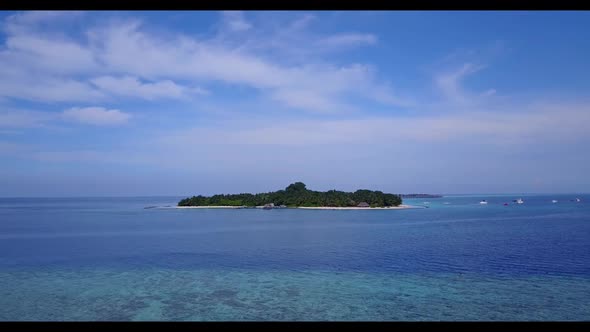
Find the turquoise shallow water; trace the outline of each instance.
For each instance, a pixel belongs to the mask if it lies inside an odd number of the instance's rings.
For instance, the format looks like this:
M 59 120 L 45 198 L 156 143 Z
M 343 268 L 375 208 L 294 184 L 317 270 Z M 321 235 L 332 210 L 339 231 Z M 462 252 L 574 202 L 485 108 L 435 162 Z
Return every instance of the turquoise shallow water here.
M 589 309 L 590 282 L 585 278 L 545 277 L 526 277 L 505 279 L 449 275 L 419 275 L 397 274 L 267 271 L 235 271 L 202 269 L 181 270 L 159 269 L 121 270 L 92 269 L 88 270 L 56 270 L 3 274 L 0 280 L 8 289 L 3 289 L 0 303 L 3 320 L 193 320 L 197 321 L 224 320 L 353 320 L 357 321 L 414 320 L 587 320 Z
M 143 209 L 152 205 L 172 205 L 176 198 L 0 199 L 0 320 L 408 320 L 589 320 L 590 312 L 590 201 L 589 195 L 467 196 L 406 200 L 407 204 L 430 206 L 425 209 L 386 211 L 236 210 L 182 210 L 166 208 Z M 519 197 L 526 201 L 523 205 L 502 205 Z M 489 205 L 478 205 L 480 199 L 488 199 Z M 580 203 L 570 202 L 573 197 L 583 198 Z

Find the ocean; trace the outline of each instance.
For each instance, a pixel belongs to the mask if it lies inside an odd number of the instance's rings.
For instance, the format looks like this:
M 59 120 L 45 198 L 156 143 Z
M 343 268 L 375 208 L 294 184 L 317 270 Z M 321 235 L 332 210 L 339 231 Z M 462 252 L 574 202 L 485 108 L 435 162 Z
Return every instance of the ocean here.
M 181 197 L 91 198 L 0 198 L 0 320 L 5 321 L 472 321 L 586 321 L 590 319 L 590 195 L 561 195 L 467 195 L 425 199 L 405 199 L 404 203 L 428 208 L 400 210 L 347 211 L 282 209 L 171 209 Z M 516 198 L 522 198 L 525 204 L 514 204 Z M 487 200 L 489 204 L 479 205 L 481 199 Z M 578 196 L 581 202 L 570 201 Z

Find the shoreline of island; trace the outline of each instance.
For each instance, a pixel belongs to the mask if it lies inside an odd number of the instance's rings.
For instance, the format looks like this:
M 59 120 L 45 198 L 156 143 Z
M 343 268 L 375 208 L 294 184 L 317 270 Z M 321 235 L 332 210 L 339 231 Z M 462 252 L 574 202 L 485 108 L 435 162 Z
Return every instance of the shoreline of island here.
M 182 209 L 244 209 L 249 207 L 243 206 L 175 206 L 175 208 Z
M 395 210 L 402 209 L 423 208 L 419 206 L 402 205 L 397 206 L 377 207 L 297 207 L 295 208 L 301 209 L 324 210 Z
M 326 206 L 314 207 L 295 207 L 273 208 L 276 209 L 297 209 L 320 210 L 389 210 L 412 209 L 420 209 L 425 207 L 420 206 L 404 205 L 398 205 L 400 206 L 380 207 L 330 207 Z M 248 207 L 250 206 L 176 206 L 173 208 L 182 209 L 264 209 L 264 206 Z

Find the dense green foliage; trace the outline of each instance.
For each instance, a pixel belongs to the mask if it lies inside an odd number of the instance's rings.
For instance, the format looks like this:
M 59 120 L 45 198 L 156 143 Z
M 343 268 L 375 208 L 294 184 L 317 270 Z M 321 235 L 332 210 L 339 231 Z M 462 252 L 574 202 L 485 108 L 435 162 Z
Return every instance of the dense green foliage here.
M 380 191 L 358 190 L 353 193 L 333 190 L 323 192 L 308 190 L 303 182 L 297 182 L 290 185 L 284 190 L 280 190 L 275 192 L 252 194 L 247 193 L 226 195 L 215 195 L 208 197 L 199 195 L 184 199 L 179 202 L 177 206 L 247 206 L 252 207 L 272 203 L 276 205 L 285 205 L 289 207 L 316 207 L 320 206 L 333 207 L 357 206 L 360 202 L 366 202 L 372 207 L 397 206 L 401 204 L 402 200 L 399 195 L 387 194 Z

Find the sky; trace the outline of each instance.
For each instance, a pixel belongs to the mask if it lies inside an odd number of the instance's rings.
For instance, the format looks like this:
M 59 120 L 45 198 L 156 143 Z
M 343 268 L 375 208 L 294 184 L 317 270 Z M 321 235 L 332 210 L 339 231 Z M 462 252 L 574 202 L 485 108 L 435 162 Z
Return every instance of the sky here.
M 14 12 L 4 11 L 0 13 L 0 197 L 119 196 L 186 195 L 274 191 L 300 180 L 313 190 L 344 190 L 369 189 L 395 193 L 590 193 L 590 12 L 512 11 L 397 11 L 348 11 L 344 12 L 268 11 L 170 11 Z

